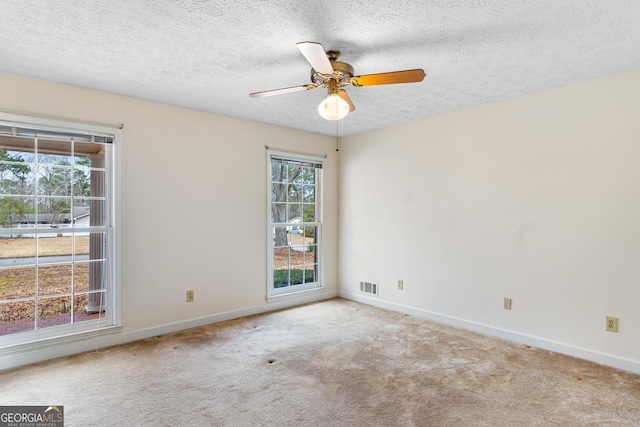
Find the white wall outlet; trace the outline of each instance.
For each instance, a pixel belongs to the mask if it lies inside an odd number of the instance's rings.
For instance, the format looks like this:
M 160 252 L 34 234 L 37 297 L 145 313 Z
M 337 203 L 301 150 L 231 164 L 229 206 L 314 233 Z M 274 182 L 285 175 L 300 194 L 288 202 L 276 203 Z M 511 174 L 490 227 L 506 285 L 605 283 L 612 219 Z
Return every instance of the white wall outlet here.
M 194 302 L 194 290 L 187 290 L 186 293 L 186 302 Z
M 506 298 L 505 296 L 503 304 L 504 309 L 509 310 L 513 309 L 512 308 L 512 299 L 510 298 Z
M 403 280 L 399 279 L 398 281 L 397 279 L 397 288 L 398 290 L 402 290 L 404 289 Z

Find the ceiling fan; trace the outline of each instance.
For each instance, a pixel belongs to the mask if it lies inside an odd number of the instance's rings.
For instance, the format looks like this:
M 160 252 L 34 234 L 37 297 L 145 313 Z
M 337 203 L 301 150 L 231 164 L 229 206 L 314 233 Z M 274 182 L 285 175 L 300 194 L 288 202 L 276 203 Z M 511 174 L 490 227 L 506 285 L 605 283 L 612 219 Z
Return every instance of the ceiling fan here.
M 367 86 L 402 83 L 421 82 L 426 75 L 423 69 L 415 69 L 358 76 L 354 76 L 354 68 L 347 63 L 336 61 L 341 52 L 334 50 L 326 51 L 320 43 L 312 42 L 300 42 L 296 44 L 299 50 L 311 65 L 311 83 L 303 85 L 272 90 L 250 93 L 251 97 L 258 98 L 309 90 L 324 87 L 328 88 L 328 95 L 318 107 L 319 115 L 328 120 L 338 120 L 344 118 L 349 112 L 354 111 L 355 107 L 347 93 L 342 87 L 349 85 L 358 86 Z

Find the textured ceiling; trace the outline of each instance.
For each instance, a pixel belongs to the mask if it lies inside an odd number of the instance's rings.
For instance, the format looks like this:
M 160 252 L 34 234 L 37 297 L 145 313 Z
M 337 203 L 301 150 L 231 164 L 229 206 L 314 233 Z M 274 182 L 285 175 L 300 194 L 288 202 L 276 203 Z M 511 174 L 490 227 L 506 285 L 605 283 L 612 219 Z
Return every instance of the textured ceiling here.
M 640 0 L 446 0 L 417 1 L 357 0 L 289 1 L 274 0 L 1 0 L 0 70 L 196 109 L 330 135 L 348 135 L 640 67 Z M 428 76 L 421 83 L 368 87 L 346 87 L 357 109 L 341 122 L 329 122 L 319 117 L 316 107 L 327 93 L 321 89 L 258 99 L 247 96 L 254 92 L 309 83 L 310 67 L 295 45 L 300 41 L 317 41 L 327 49 L 341 50 L 340 60 L 352 64 L 357 75 L 423 67 Z

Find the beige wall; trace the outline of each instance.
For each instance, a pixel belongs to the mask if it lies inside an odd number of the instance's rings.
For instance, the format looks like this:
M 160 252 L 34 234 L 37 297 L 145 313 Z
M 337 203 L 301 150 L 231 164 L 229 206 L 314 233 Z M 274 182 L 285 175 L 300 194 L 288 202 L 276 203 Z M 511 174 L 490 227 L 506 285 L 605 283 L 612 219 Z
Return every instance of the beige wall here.
M 125 333 L 131 339 L 199 318 L 266 309 L 266 174 L 265 145 L 281 149 L 327 154 L 325 196 L 326 279 L 330 289 L 349 297 L 634 370 L 640 370 L 640 343 L 638 337 L 640 289 L 640 167 L 640 70 L 349 137 L 342 139 L 339 163 L 332 138 L 13 75 L 0 74 L 0 109 L 124 125 L 122 151 L 122 257 Z M 358 292 L 359 281 L 380 282 L 380 298 L 368 299 Z M 604 332 L 605 315 L 620 317 L 620 333 Z M 196 289 L 196 303 L 184 304 L 185 289 Z M 502 297 L 513 297 L 513 311 L 502 310 Z M 404 291 L 396 290 L 396 279 L 404 279 Z
M 380 297 L 369 302 L 401 310 L 408 310 L 444 321 L 586 357 L 608 363 L 631 361 L 630 369 L 640 368 L 640 220 L 640 70 L 469 109 L 343 139 L 340 163 L 340 281 L 343 295 L 361 299 L 357 284 L 362 281 L 380 282 Z M 620 317 L 619 334 L 604 331 L 606 314 Z M 513 310 L 503 310 L 503 297 L 513 298 Z M 404 279 L 404 291 L 396 290 L 396 279 Z
M 245 309 L 265 310 L 276 305 L 266 303 L 267 240 L 266 211 L 266 145 L 275 148 L 315 154 L 326 153 L 324 198 L 325 204 L 326 280 L 329 290 L 337 291 L 337 157 L 333 138 L 176 107 L 8 74 L 0 74 L 0 109 L 55 116 L 71 121 L 82 120 L 124 125 L 122 147 L 122 276 L 124 303 L 125 334 L 146 329 L 216 314 L 234 312 L 242 314 Z M 185 304 L 186 289 L 195 289 L 195 303 Z

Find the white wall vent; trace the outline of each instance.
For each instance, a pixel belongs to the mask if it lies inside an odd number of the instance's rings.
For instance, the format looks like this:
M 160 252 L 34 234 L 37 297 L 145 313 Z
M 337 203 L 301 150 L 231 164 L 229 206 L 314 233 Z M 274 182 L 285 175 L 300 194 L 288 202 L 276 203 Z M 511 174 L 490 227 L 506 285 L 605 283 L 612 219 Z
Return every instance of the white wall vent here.
M 378 296 L 378 284 L 376 283 L 364 282 L 360 282 L 360 291 L 366 293 Z

